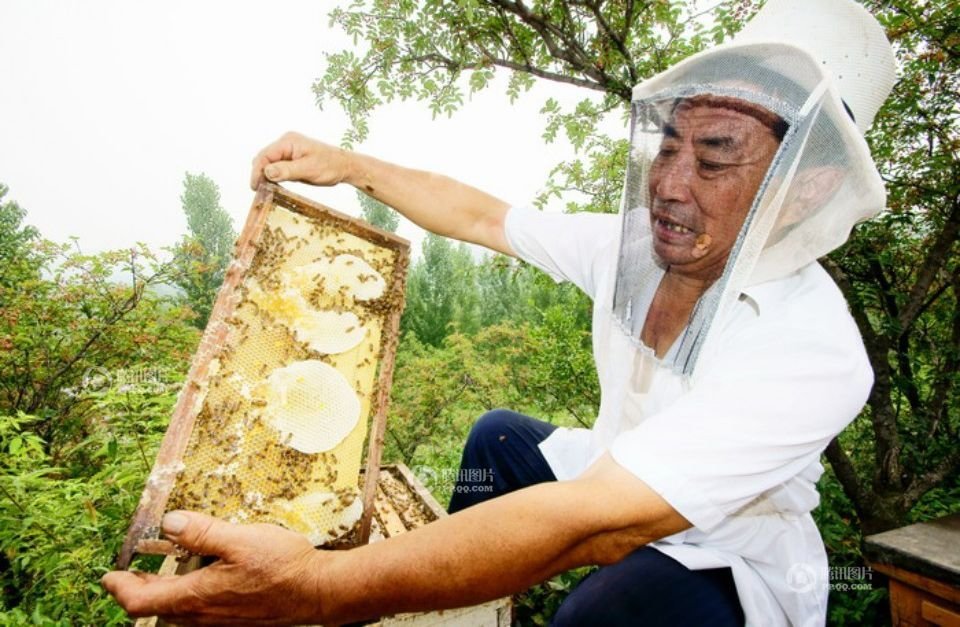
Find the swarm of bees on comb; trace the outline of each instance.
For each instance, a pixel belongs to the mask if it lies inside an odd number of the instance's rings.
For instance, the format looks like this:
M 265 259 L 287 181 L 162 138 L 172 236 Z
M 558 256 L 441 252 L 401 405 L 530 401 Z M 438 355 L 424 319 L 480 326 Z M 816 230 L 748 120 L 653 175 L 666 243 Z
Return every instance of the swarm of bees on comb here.
M 176 463 L 163 463 L 159 455 L 140 506 L 166 494 L 165 511 L 184 509 L 200 511 L 234 522 L 271 522 L 301 533 L 317 546 L 332 543 L 355 532 L 364 508 L 358 481 L 369 416 L 385 409 L 377 374 L 385 353 L 395 350 L 397 318 L 401 309 L 408 248 L 391 244 L 387 236 L 367 237 L 361 222 L 341 216 L 336 220 L 320 213 L 303 212 L 303 202 L 283 204 L 284 190 L 273 187 L 273 203 L 249 240 L 255 251 L 233 286 L 227 283 L 221 291 L 210 325 L 220 324 L 217 346 L 209 351 L 202 376 L 191 376 L 188 381 L 190 405 L 181 412 L 192 417 L 192 428 Z

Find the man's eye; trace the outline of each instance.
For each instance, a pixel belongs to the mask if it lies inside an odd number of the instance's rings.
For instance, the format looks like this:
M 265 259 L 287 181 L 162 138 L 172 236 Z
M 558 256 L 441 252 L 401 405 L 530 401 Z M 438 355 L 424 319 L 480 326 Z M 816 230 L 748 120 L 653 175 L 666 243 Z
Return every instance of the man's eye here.
M 709 161 L 700 160 L 699 164 L 701 169 L 707 172 L 721 172 L 729 166 L 727 164 Z

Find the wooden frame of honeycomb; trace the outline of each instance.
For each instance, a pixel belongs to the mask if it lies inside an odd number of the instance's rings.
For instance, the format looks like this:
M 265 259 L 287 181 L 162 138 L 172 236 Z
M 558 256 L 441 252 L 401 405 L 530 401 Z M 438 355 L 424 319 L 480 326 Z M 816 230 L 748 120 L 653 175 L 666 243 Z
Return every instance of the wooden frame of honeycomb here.
M 182 508 L 201 511 L 237 522 L 274 522 L 303 533 L 318 546 L 356 546 L 369 540 L 409 255 L 409 241 L 266 182 L 259 188 L 151 472 L 116 564 L 127 569 L 134 554 L 175 554 L 176 546 L 160 537 L 160 520 L 166 511 Z M 362 492 L 357 484 L 365 437 L 368 441 Z

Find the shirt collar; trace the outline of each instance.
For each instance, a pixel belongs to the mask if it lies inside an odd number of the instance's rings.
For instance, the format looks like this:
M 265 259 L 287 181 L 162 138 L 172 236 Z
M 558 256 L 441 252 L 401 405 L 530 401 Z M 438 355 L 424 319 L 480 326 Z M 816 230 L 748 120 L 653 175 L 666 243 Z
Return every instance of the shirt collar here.
M 742 288 L 739 300 L 749 303 L 757 315 L 761 315 L 765 305 L 770 303 L 779 301 L 792 287 L 800 279 L 799 270 L 785 277 L 770 280 Z

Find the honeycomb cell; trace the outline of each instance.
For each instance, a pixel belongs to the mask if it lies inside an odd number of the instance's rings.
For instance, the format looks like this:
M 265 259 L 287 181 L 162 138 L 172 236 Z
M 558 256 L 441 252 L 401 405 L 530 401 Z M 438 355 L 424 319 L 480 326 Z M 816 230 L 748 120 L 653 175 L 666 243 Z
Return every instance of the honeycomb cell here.
M 288 283 L 297 287 L 302 291 L 309 292 L 321 284 L 332 293 L 341 291 L 357 300 L 364 301 L 375 299 L 383 295 L 387 284 L 381 274 L 363 259 L 353 254 L 340 254 L 328 259 L 322 259 L 296 269 L 288 279 Z
M 327 451 L 338 445 L 356 425 L 361 411 L 359 399 L 347 380 L 339 371 L 319 360 L 307 360 L 296 362 L 273 371 L 262 384 L 254 390 L 254 398 L 265 402 L 264 412 L 278 432 L 282 443 L 301 452 L 310 454 Z

